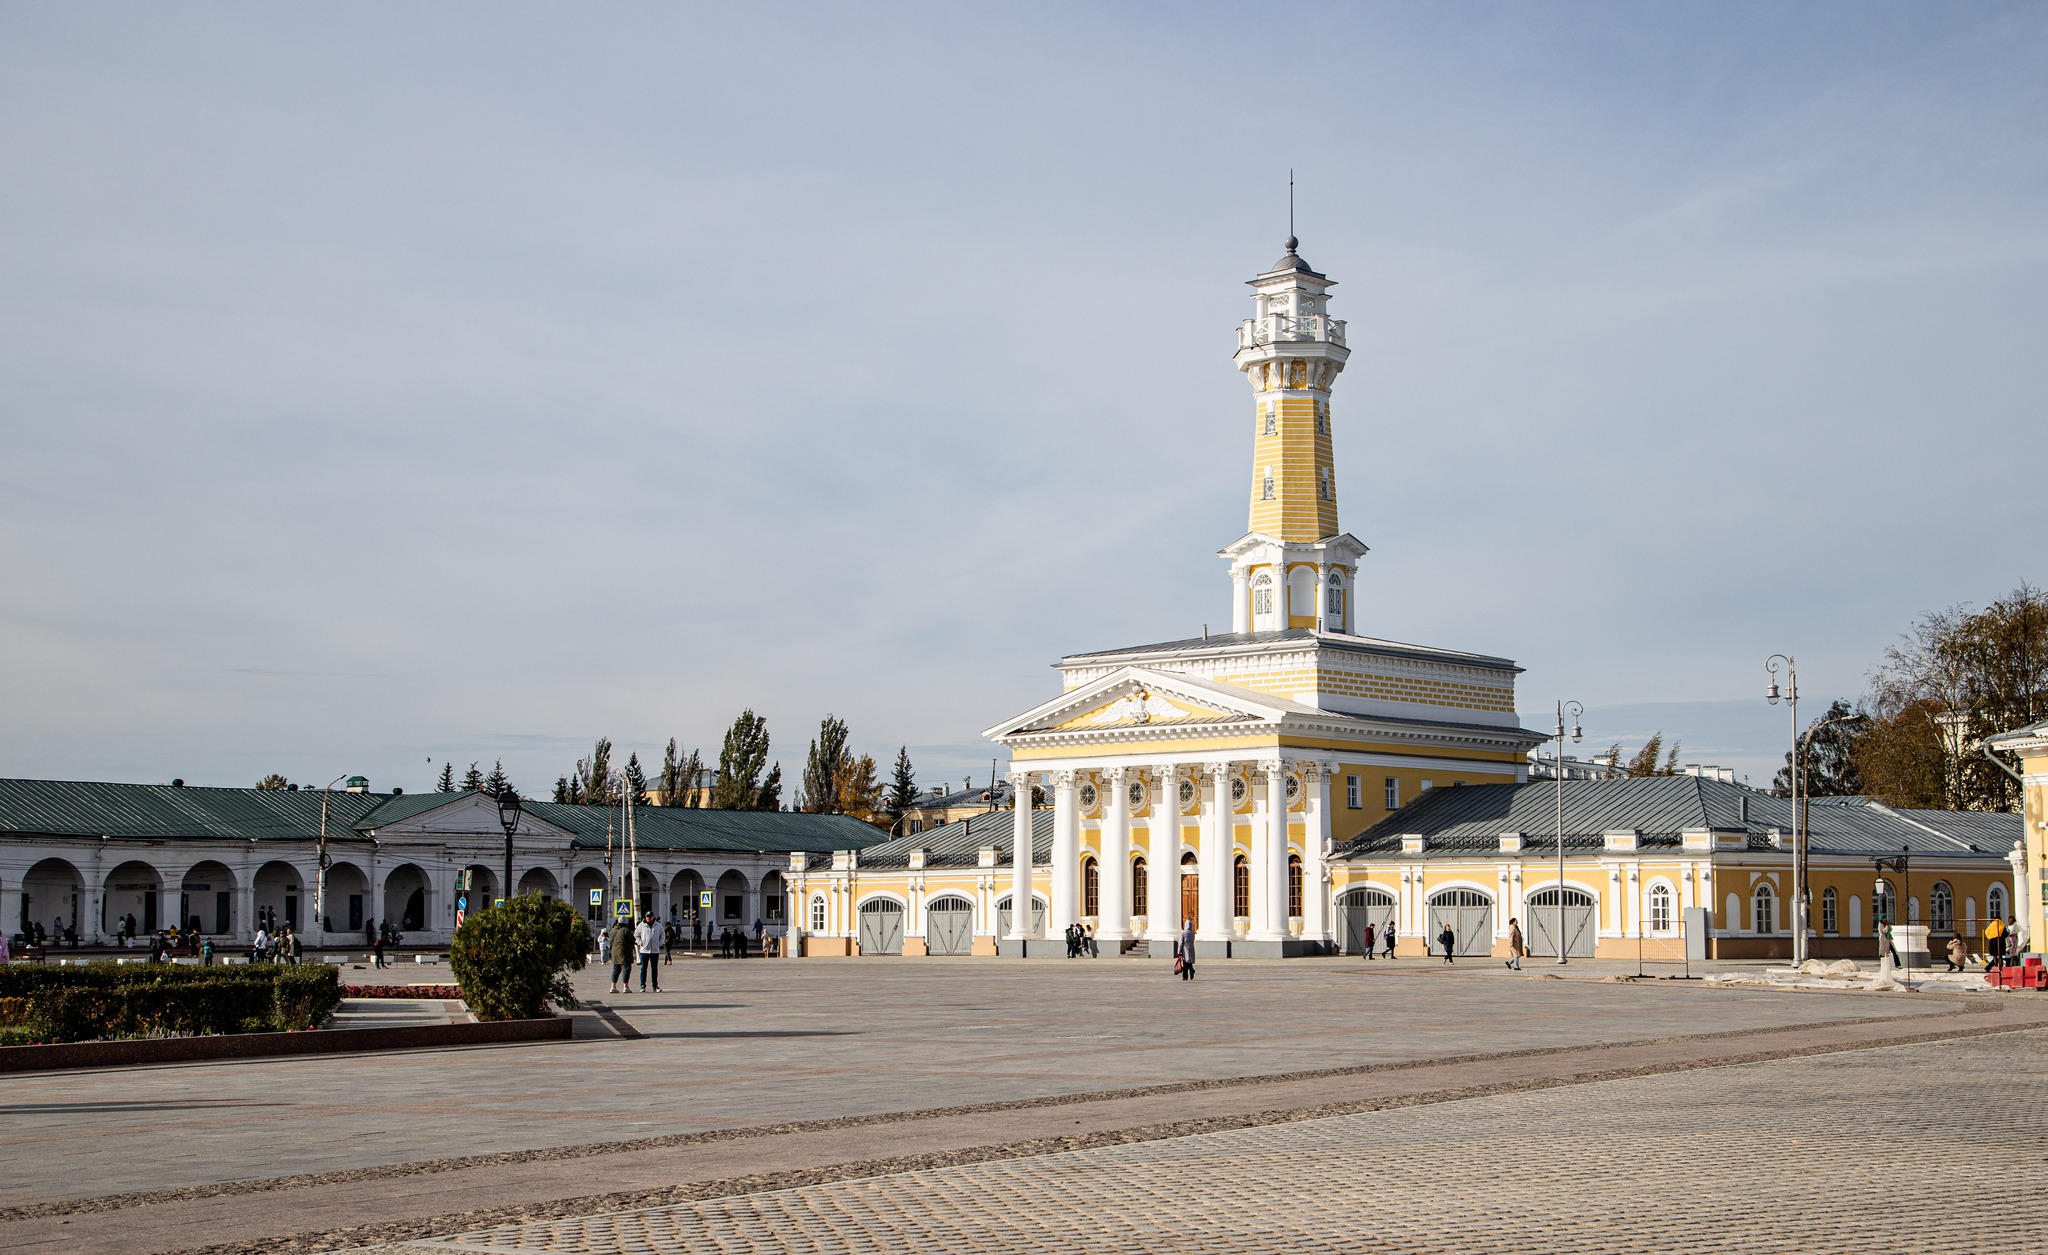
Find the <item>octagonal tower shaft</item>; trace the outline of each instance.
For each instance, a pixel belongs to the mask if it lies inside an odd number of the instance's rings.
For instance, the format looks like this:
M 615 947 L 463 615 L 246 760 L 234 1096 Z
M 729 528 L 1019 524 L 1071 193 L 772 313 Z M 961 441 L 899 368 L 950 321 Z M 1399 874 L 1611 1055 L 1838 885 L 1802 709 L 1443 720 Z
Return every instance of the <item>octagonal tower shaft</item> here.
M 1255 394 L 1254 449 L 1248 532 L 1287 542 L 1311 542 L 1338 534 L 1337 494 L 1331 433 L 1330 392 L 1348 357 L 1343 321 L 1328 317 L 1330 279 L 1312 270 L 1296 253 L 1297 240 L 1289 236 L 1286 253 L 1271 270 L 1248 282 L 1254 288 L 1255 316 L 1241 324 L 1235 361 L 1250 381 Z

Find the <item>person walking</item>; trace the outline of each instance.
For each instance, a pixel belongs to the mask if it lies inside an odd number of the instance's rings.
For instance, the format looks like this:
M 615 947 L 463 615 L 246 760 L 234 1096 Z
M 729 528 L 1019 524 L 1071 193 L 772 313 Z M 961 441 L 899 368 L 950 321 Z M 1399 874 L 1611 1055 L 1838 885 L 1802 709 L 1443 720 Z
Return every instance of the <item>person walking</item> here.
M 1085 927 L 1084 932 L 1084 939 L 1089 958 L 1099 958 L 1099 947 L 1093 927 Z
M 1521 970 L 1521 961 L 1524 951 L 1524 939 L 1517 919 L 1511 916 L 1508 941 L 1509 957 L 1505 965 L 1512 970 Z
M 609 955 L 611 966 L 611 985 L 609 992 L 631 992 L 630 983 L 634 961 L 633 949 L 634 943 L 633 929 L 629 920 L 619 919 L 609 931 Z
M 2006 929 L 2006 922 L 1994 916 L 1984 928 L 1983 935 L 1986 945 L 1986 971 L 2004 967 L 2004 956 Z
M 373 939 L 372 952 L 374 967 L 380 969 L 386 967 L 385 946 L 385 934 L 381 931 L 377 931 L 372 934 Z
M 1183 980 L 1193 980 L 1195 972 L 1195 930 L 1192 920 L 1184 920 L 1179 947 L 1179 954 L 1181 961 L 1181 975 Z
M 1375 959 L 1375 942 L 1376 936 L 1374 926 L 1368 922 L 1364 927 L 1363 937 L 1364 947 L 1364 956 L 1366 960 L 1371 961 Z
M 1385 958 L 1390 961 L 1395 956 L 1396 936 L 1396 931 L 1392 921 L 1383 927 L 1382 932 Z
M 1455 934 L 1447 922 L 1436 938 L 1443 951 L 1443 958 L 1445 963 L 1454 963 Z
M 214 946 L 211 938 L 206 938 L 200 945 L 201 966 L 212 966 Z
M 664 964 L 673 965 L 673 954 L 679 938 L 680 925 L 673 917 L 664 928 L 663 937 Z
M 652 978 L 652 992 L 659 992 L 659 970 L 661 942 L 661 928 L 651 911 L 644 913 L 641 924 L 635 931 L 635 942 L 640 962 L 640 992 L 649 992 L 649 982 Z
M 252 940 L 252 951 L 255 962 L 260 963 L 266 962 L 270 943 L 268 934 L 260 924 Z

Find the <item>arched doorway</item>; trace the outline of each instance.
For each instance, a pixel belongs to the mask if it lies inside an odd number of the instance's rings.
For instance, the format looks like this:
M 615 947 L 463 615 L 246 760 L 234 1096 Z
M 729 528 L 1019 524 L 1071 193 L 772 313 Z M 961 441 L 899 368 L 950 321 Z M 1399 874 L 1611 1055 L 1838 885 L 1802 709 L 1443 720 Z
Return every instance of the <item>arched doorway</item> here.
M 45 939 L 58 940 L 79 925 L 78 911 L 83 888 L 81 875 L 72 864 L 62 858 L 46 858 L 35 864 L 23 878 L 20 927 L 23 933 L 33 939 L 37 928 L 42 928 Z
M 405 864 L 387 874 L 384 896 L 386 919 L 402 932 L 417 932 L 426 928 L 428 910 L 427 877 L 417 865 Z
M 232 906 L 235 883 L 232 871 L 223 863 L 208 860 L 200 863 L 187 870 L 182 879 L 180 915 L 185 925 L 206 934 L 219 935 L 232 933 L 234 924 Z
M 273 861 L 260 868 L 253 879 L 254 907 L 257 917 L 255 924 L 273 932 L 280 926 L 288 926 L 296 930 L 300 922 L 301 881 L 298 871 L 288 863 Z
M 787 891 L 782 874 L 770 871 L 763 876 L 759 889 L 761 909 L 760 914 L 770 930 L 785 924 L 784 913 Z
M 1397 908 L 1396 899 L 1390 891 L 1374 887 L 1348 889 L 1338 898 L 1337 906 L 1342 932 L 1344 953 L 1361 955 L 1367 948 L 1366 929 L 1372 928 L 1374 946 L 1383 948 L 1386 931 L 1393 927 Z
M 719 878 L 714 894 L 717 927 L 749 927 L 752 921 L 747 917 L 746 899 L 749 886 L 745 877 L 737 871 L 728 871 Z
M 1248 856 L 1241 852 L 1234 856 L 1232 870 L 1232 910 L 1234 922 L 1241 921 L 1243 927 L 1249 928 L 1250 918 L 1250 873 Z
M 587 922 L 595 926 L 604 923 L 604 905 L 605 875 L 602 869 L 587 867 L 576 871 L 572 881 L 572 905 L 584 913 Z
M 455 890 L 454 908 L 457 914 L 456 927 L 469 915 L 492 905 L 502 894 L 500 887 L 501 875 L 497 870 L 482 864 L 470 864 L 461 869 Z
M 941 956 L 968 955 L 972 953 L 973 927 L 973 907 L 969 901 L 960 897 L 948 896 L 933 900 L 925 907 L 925 937 L 927 954 Z
M 1045 933 L 1046 901 L 1034 894 L 1031 899 L 1032 918 L 1027 937 L 1042 938 Z M 1007 939 L 1011 933 L 1011 897 L 1005 896 L 997 903 L 997 939 Z
M 542 868 L 535 868 L 527 871 L 520 876 L 518 884 L 518 895 L 536 894 L 545 900 L 551 901 L 559 897 L 559 883 L 550 871 Z
M 888 899 L 876 898 L 862 903 L 858 908 L 859 928 L 859 954 L 863 956 L 880 955 L 901 955 L 903 946 L 903 908 L 901 903 Z
M 1452 930 L 1454 939 L 1453 954 L 1459 956 L 1490 954 L 1493 940 L 1492 897 L 1475 889 L 1446 889 L 1429 898 L 1427 946 L 1430 954 L 1441 954 L 1437 938 L 1447 926 Z
M 337 862 L 330 865 L 325 875 L 323 927 L 328 931 L 364 933 L 368 914 L 368 879 L 363 871 L 350 863 Z
M 1149 887 L 1147 876 L 1147 862 L 1143 855 L 1133 857 L 1130 883 L 1132 888 L 1131 895 L 1130 914 L 1135 918 L 1146 917 L 1148 913 Z
M 675 875 L 671 882 L 671 915 L 678 919 L 683 929 L 688 930 L 710 912 L 701 907 L 704 882 L 700 874 L 692 869 L 685 869 Z
M 1191 851 L 1183 853 L 1180 860 L 1181 876 L 1181 915 L 1184 927 L 1200 927 L 1198 858 L 1195 853 Z
M 1529 894 L 1526 900 L 1525 936 L 1530 954 L 1555 957 L 1559 954 L 1560 899 L 1562 899 L 1563 931 L 1566 957 L 1593 957 L 1598 936 L 1593 925 L 1597 902 L 1592 894 L 1582 889 L 1567 887 L 1562 890 L 1554 886 Z
M 162 882 L 156 870 L 147 863 L 133 860 L 121 863 L 107 875 L 102 896 L 100 928 L 101 932 L 135 936 L 156 932 L 160 924 L 158 914 Z

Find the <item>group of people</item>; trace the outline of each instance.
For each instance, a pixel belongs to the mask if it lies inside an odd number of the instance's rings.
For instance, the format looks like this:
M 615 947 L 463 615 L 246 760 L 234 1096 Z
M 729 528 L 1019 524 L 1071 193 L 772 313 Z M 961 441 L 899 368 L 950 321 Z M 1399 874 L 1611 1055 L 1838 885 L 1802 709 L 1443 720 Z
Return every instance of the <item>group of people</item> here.
M 2026 951 L 2029 939 L 2024 924 L 2014 916 L 2003 920 L 1994 917 L 1988 921 L 1982 932 L 1985 971 L 1993 971 L 2012 965 L 2014 956 Z M 1968 945 L 1959 934 L 1949 940 L 1947 948 L 1947 972 L 1966 971 L 1969 959 Z M 1896 962 L 1897 956 L 1887 927 L 1887 947 Z
M 252 940 L 252 961 L 258 963 L 274 962 L 294 965 L 299 963 L 303 956 L 302 941 L 296 930 L 286 925 L 272 930 L 259 926 Z
M 1099 950 L 1093 928 L 1076 922 L 1065 929 L 1066 957 L 1099 957 Z
M 1394 956 L 1396 939 L 1394 930 L 1390 924 L 1377 929 L 1370 923 L 1366 923 L 1363 932 L 1363 952 L 1365 960 L 1373 960 L 1376 956 L 1375 950 L 1376 940 L 1383 939 L 1385 957 L 1390 961 Z
M 619 920 L 598 940 L 602 958 L 611 962 L 611 993 L 630 992 L 636 959 L 639 970 L 640 992 L 660 992 L 659 967 L 665 955 L 671 964 L 679 930 L 674 924 L 665 925 L 658 923 L 651 911 L 645 912 L 637 923 L 624 919 Z

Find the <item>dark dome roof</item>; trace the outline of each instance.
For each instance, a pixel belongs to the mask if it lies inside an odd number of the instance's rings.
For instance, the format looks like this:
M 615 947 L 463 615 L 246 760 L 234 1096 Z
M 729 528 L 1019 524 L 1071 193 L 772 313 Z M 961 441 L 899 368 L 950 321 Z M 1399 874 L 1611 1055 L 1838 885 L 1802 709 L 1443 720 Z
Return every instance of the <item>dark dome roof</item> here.
M 1287 271 L 1295 271 L 1313 274 L 1317 273 L 1297 254 L 1298 240 L 1291 234 L 1285 241 L 1286 254 L 1269 269 L 1268 273 Z

